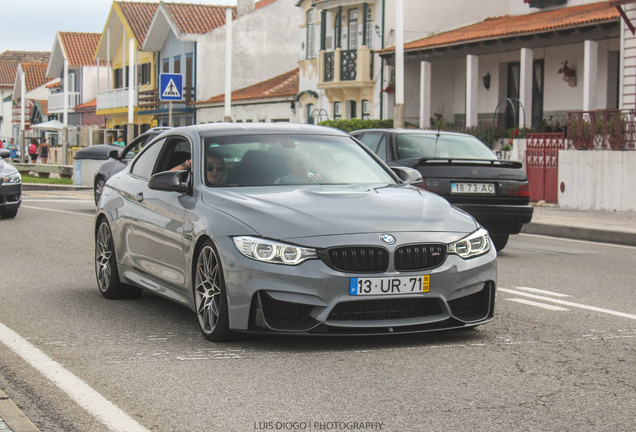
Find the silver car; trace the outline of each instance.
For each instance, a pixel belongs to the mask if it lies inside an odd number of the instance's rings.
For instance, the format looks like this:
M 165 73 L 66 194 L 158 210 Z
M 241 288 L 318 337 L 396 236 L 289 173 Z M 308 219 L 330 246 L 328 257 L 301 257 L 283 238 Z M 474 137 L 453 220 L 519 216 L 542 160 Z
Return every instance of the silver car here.
M 105 298 L 132 298 L 147 290 L 192 308 L 205 337 L 213 341 L 230 340 L 237 332 L 313 334 L 321 335 L 406 333 L 477 326 L 493 320 L 496 285 L 496 253 L 488 234 L 470 215 L 451 206 L 444 198 L 407 184 L 422 180 L 417 172 L 408 168 L 389 169 L 378 157 L 344 133 L 330 128 L 293 124 L 243 124 L 221 123 L 174 128 L 151 141 L 124 170 L 117 173 L 107 181 L 97 210 L 95 229 L 95 262 L 98 287 Z

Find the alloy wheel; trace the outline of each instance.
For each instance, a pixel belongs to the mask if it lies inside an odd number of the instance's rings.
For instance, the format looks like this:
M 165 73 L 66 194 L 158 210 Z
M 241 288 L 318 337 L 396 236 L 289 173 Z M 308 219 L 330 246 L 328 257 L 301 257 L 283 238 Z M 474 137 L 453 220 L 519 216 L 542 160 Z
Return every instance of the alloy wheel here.
M 212 247 L 206 245 L 201 251 L 198 258 L 197 263 L 195 279 L 195 295 L 196 311 L 200 326 L 202 330 L 205 334 L 211 334 L 216 328 L 219 321 L 219 316 L 221 312 L 221 283 L 219 262 L 216 254 Z
M 96 269 L 98 285 L 101 291 L 106 291 L 110 285 L 112 274 L 112 267 L 111 260 L 113 252 L 112 249 L 112 236 L 108 224 L 104 221 L 99 228 L 96 245 Z

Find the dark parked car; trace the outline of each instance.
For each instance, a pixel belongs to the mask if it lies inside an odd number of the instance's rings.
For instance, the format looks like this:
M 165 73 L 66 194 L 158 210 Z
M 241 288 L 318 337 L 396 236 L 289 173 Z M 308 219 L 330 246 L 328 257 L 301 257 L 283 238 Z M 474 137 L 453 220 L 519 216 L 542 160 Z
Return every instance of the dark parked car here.
M 362 145 L 343 132 L 318 126 L 276 123 L 216 123 L 171 129 L 149 143 L 126 168 L 107 181 L 97 209 L 95 224 L 95 264 L 98 289 L 105 298 L 138 297 L 144 289 L 191 308 L 205 337 L 213 341 L 229 339 L 237 332 L 255 332 L 323 335 L 408 333 L 477 326 L 493 320 L 496 289 L 496 252 L 487 233 L 470 215 L 450 205 L 445 199 L 402 182 L 400 178 L 422 180 L 418 172 L 408 168 L 396 169 L 401 178 Z M 192 168 L 171 171 L 181 164 Z
M 462 209 L 470 214 L 488 231 L 497 250 L 502 250 L 506 245 L 511 234 L 518 234 L 523 225 L 532 221 L 533 207 L 529 204 L 530 192 L 528 180 L 520 162 L 501 160 L 483 143 L 471 135 L 457 133 L 417 130 L 374 129 L 354 131 L 350 134 L 366 145 L 391 167 L 411 167 L 417 169 L 423 177 L 423 183 L 416 185 L 442 196 L 453 205 Z
M 94 177 L 94 197 L 97 205 L 102 192 L 105 182 L 114 174 L 124 169 L 127 165 L 142 148 L 151 140 L 163 132 L 170 129 L 169 127 L 155 127 L 147 131 L 140 135 L 124 148 L 120 146 L 111 144 L 92 146 L 78 151 L 75 155 L 75 159 L 90 159 L 97 160 L 101 159 L 106 161 L 97 170 Z
M 13 218 L 16 216 L 21 203 L 21 177 L 17 169 L 0 158 L 0 217 L 5 218 Z

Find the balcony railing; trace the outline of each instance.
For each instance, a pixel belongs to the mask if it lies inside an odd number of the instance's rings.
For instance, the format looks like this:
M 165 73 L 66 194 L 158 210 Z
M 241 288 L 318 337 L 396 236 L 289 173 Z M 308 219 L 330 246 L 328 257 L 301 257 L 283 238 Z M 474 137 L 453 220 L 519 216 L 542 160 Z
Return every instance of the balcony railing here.
M 97 96 L 97 110 L 103 110 L 120 108 L 124 108 L 128 107 L 129 89 L 117 89 L 99 92 Z M 133 99 L 133 106 L 137 106 L 138 102 L 138 98 L 137 87 L 134 87 L 130 90 L 134 92 Z
M 356 80 L 357 72 L 357 50 L 342 50 L 341 53 L 341 81 L 352 81 Z
M 168 102 L 159 100 L 159 90 L 157 89 L 150 90 L 139 92 L 139 110 L 151 110 L 168 109 Z M 195 91 L 195 87 L 184 87 L 183 91 L 184 93 L 184 101 L 178 101 L 173 103 L 173 108 L 191 108 L 187 105 L 194 101 Z
M 326 52 L 324 55 L 324 82 L 334 82 L 334 52 Z
M 58 93 L 49 95 L 48 102 L 48 111 L 53 113 L 54 112 L 62 112 L 64 108 L 64 93 Z M 81 104 L 81 94 L 78 92 L 71 92 L 67 93 L 68 97 L 68 108 L 73 109 L 77 105 Z

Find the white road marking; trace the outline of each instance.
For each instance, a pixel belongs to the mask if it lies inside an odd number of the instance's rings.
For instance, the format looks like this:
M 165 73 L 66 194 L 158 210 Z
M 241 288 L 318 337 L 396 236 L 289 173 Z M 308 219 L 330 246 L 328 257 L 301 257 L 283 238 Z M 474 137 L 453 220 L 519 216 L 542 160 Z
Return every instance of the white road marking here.
M 66 211 L 54 209 L 50 209 L 46 208 L 29 206 L 22 205 L 21 207 L 24 208 L 34 209 L 62 213 L 75 215 L 84 216 L 88 217 L 95 218 L 95 215 L 94 215 L 83 213 Z
M 112 431 L 119 432 L 150 432 L 147 429 L 84 382 L 5 325 L 0 322 L 0 341 L 13 351 L 52 382 L 72 399 L 94 416 Z
M 620 248 L 624 248 L 634 250 L 636 246 L 622 245 L 618 244 L 601 242 L 597 242 L 585 240 L 574 239 L 563 237 L 548 236 L 546 235 L 534 234 L 520 233 L 519 236 L 525 236 L 542 238 L 547 239 L 567 241 L 571 242 L 588 244 L 591 245 L 599 245 L 615 247 Z
M 540 296 L 516 290 L 498 287 L 498 290 L 504 292 L 516 295 L 524 296 L 538 300 L 546 301 L 562 305 L 594 311 L 631 319 L 636 320 L 636 315 L 611 310 L 587 305 L 572 302 L 563 300 Z
M 551 305 L 548 304 L 535 302 L 530 300 L 513 298 L 511 299 L 505 299 L 507 300 L 523 304 L 539 307 L 550 310 L 555 311 L 568 311 L 568 309 L 557 306 Z
M 92 200 L 70 199 L 48 199 L 28 198 L 24 198 L 23 201 L 26 202 L 45 202 L 66 203 L 93 203 L 96 201 Z
M 561 297 L 570 297 L 570 295 L 544 290 L 534 288 L 526 287 L 516 287 L 516 289 L 537 294 L 552 295 L 550 296 Z

